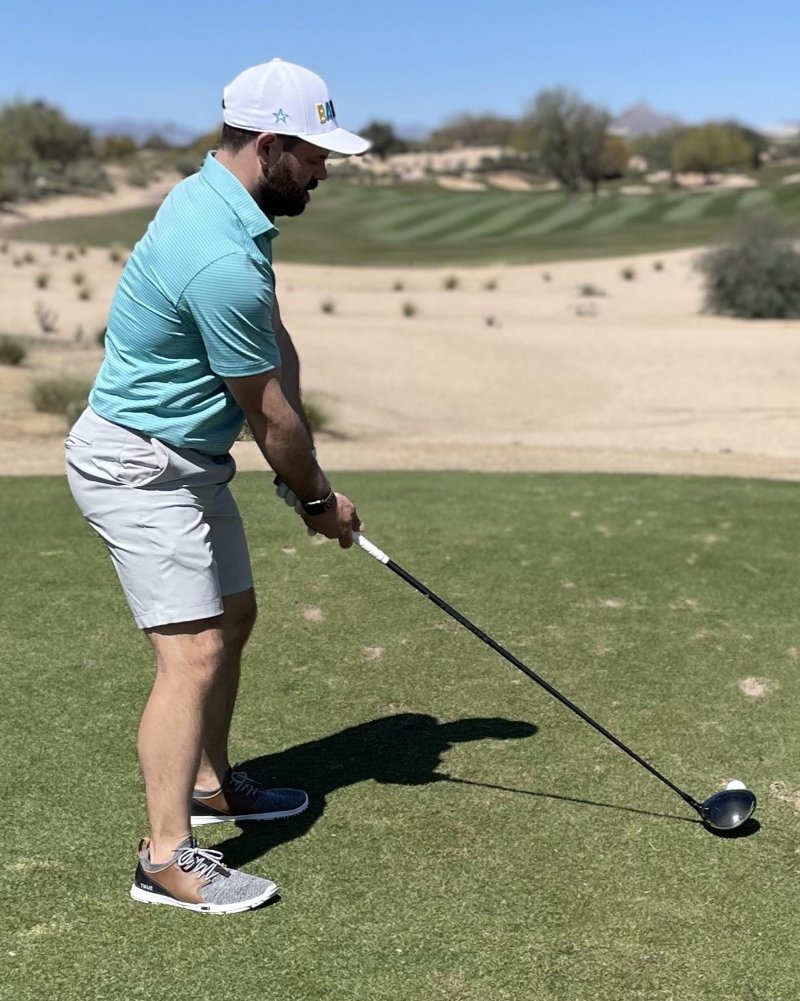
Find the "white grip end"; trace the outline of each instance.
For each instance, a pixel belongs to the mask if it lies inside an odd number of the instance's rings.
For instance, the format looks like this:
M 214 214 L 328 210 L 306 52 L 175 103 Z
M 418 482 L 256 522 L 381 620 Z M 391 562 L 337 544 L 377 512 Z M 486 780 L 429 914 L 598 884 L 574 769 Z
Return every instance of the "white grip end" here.
M 362 549 L 381 563 L 388 564 L 390 557 L 368 540 L 365 536 L 358 532 L 354 532 L 353 537 L 355 541 Z

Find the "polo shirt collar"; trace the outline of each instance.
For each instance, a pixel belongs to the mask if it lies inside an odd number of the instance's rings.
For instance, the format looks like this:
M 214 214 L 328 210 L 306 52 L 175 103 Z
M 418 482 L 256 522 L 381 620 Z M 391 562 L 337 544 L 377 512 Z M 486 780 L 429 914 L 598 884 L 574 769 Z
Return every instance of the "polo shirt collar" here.
M 201 176 L 230 206 L 242 222 L 250 235 L 254 237 L 266 234 L 271 239 L 279 234 L 279 230 L 268 216 L 264 214 L 236 176 L 224 166 L 217 161 L 213 151 L 207 154 L 201 170 Z

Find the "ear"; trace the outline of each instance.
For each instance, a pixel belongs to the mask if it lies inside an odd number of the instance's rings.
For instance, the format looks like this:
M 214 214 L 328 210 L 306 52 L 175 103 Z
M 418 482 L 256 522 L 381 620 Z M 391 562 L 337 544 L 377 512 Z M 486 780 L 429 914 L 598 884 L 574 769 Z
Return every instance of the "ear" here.
M 255 145 L 256 149 L 256 154 L 262 166 L 266 168 L 274 166 L 281 154 L 282 150 L 282 143 L 279 135 L 272 133 L 266 132 L 258 135 Z

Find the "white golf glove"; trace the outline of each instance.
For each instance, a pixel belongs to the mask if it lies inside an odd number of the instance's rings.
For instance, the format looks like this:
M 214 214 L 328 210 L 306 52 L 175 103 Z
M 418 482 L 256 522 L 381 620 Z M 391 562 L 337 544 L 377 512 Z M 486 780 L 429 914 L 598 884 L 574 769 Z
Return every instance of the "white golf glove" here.
M 285 504 L 293 509 L 298 515 L 302 515 L 302 505 L 296 496 L 286 483 L 276 476 L 274 480 L 277 496 L 284 501 Z
M 286 505 L 292 508 L 298 515 L 302 515 L 303 511 L 301 503 L 289 486 L 276 475 L 273 480 L 276 490 L 276 495 L 283 500 Z M 312 454 L 316 459 L 316 449 L 312 449 Z

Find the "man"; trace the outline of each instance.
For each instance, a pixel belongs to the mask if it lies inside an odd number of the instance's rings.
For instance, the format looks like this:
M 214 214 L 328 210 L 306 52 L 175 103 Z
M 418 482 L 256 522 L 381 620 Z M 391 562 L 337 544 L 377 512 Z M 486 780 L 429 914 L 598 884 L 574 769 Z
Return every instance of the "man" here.
M 277 59 L 244 71 L 224 91 L 222 133 L 217 154 L 209 153 L 200 172 L 175 186 L 126 263 L 112 304 L 106 336 L 106 354 L 85 410 L 66 439 L 67 476 L 74 497 L 86 519 L 106 542 L 135 619 L 152 644 L 156 661 L 155 681 L 140 723 L 138 749 L 145 785 L 151 836 L 143 841 L 131 894 L 137 901 L 168 904 L 203 912 L 237 912 L 257 907 L 277 892 L 274 882 L 224 867 L 220 853 L 201 849 L 191 834 L 192 826 L 229 821 L 277 819 L 302 812 L 309 800 L 301 789 L 261 789 L 243 770 L 230 768 L 228 738 L 238 685 L 241 655 L 257 613 L 243 524 L 228 486 L 236 468 L 229 451 L 246 419 L 262 452 L 308 527 L 348 548 L 360 523 L 353 502 L 335 491 L 318 463 L 301 401 L 298 357 L 278 311 L 270 243 L 278 233 L 273 218 L 301 214 L 326 170 L 327 153 L 364 153 L 370 143 L 338 126 L 325 82 L 307 69 Z

